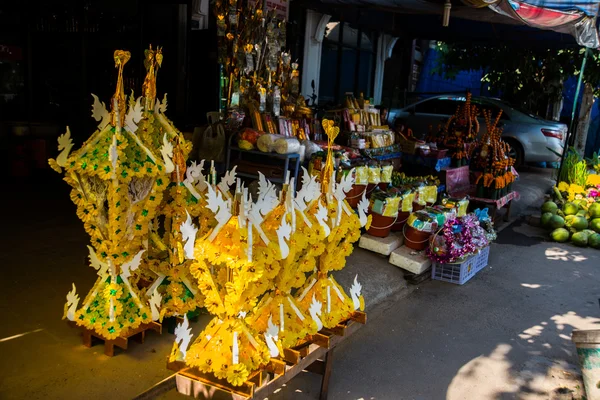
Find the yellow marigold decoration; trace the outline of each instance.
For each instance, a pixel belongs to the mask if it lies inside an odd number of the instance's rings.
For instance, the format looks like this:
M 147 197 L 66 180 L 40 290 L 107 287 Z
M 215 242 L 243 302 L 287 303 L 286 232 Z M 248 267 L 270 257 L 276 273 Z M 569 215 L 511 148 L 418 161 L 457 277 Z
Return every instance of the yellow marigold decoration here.
M 594 174 L 589 174 L 587 180 L 586 184 L 589 186 L 594 186 L 596 187 L 600 185 L 600 175 Z

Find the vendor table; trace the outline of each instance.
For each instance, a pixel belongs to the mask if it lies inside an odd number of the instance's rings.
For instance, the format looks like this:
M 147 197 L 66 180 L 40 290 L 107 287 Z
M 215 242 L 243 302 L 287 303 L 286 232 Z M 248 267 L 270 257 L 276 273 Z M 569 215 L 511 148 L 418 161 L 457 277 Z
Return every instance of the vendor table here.
M 348 320 L 331 329 L 323 329 L 319 333 L 310 336 L 305 344 L 294 349 L 286 349 L 280 358 L 274 359 L 262 370 L 256 371 L 250 375 L 247 381 L 240 386 L 234 387 L 224 380 L 218 380 L 212 375 L 202 373 L 196 369 L 187 367 L 183 364 L 178 362 L 168 364 L 168 368 L 177 372 L 134 398 L 135 400 L 152 399 L 175 388 L 180 393 L 197 399 L 262 400 L 270 396 L 285 384 L 304 371 L 314 373 L 323 376 L 322 380 L 319 400 L 327 400 L 329 381 L 333 364 L 333 353 L 336 346 L 366 323 L 367 314 L 357 311 Z
M 501 208 L 506 207 L 508 211 L 504 217 L 505 222 L 509 220 L 511 211 L 512 201 L 519 198 L 518 192 L 514 191 L 509 193 L 505 196 L 501 198 L 495 200 L 475 197 L 469 197 L 470 204 L 482 204 L 488 207 L 492 210 L 491 217 L 494 222 L 496 221 L 496 211 Z
M 403 163 L 426 167 L 432 169 L 433 169 L 437 172 L 441 171 L 444 168 L 450 167 L 451 162 L 451 158 L 447 157 L 439 159 L 432 157 L 426 157 L 418 155 L 412 154 L 402 153 L 402 159 Z
M 287 154 L 269 153 L 253 150 L 243 150 L 237 147 L 230 146 L 227 153 L 226 170 L 231 170 L 231 152 L 237 152 L 241 160 L 243 154 L 249 154 L 276 159 L 283 160 L 283 168 L 284 174 L 283 178 L 269 177 L 269 180 L 273 182 L 284 183 L 286 173 L 290 168 L 290 163 L 292 166 L 292 175 L 296 183 L 300 166 L 300 155 L 296 153 Z M 258 174 L 252 174 L 241 172 L 237 172 L 236 175 L 238 176 L 258 179 Z

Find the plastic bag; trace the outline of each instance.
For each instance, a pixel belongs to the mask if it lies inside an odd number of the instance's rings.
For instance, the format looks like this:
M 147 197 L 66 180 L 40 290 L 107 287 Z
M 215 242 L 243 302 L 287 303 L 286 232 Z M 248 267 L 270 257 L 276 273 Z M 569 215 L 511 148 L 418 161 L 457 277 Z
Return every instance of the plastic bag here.
M 210 126 L 201 133 L 199 140 L 198 159 L 203 160 L 213 160 L 216 162 L 223 162 L 224 160 L 226 142 L 226 138 L 223 126 L 221 123 L 217 123 Z

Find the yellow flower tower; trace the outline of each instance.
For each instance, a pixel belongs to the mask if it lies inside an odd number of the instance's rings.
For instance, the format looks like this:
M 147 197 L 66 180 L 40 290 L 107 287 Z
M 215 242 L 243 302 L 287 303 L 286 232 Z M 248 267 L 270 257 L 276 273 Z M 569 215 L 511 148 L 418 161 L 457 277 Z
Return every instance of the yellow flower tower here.
M 283 219 L 291 228 L 291 234 L 289 242 L 285 247 L 280 270 L 274 280 L 272 290 L 263 297 L 258 305 L 247 318 L 248 324 L 260 333 L 273 337 L 277 337 L 281 348 L 289 348 L 295 346 L 308 335 L 317 333 L 317 323 L 308 315 L 303 313 L 292 295 L 292 290 L 303 285 L 306 279 L 306 273 L 313 271 L 315 264 L 315 256 L 312 245 L 316 242 L 321 244 L 325 236 L 322 229 L 316 220 L 302 213 L 306 207 L 305 200 L 311 202 L 319 193 L 319 185 L 316 179 L 309 177 L 308 172 L 304 170 L 304 183 L 303 188 L 294 199 L 292 189 L 295 185 L 293 179 L 289 184 L 285 184 L 281 193 L 279 205 L 265 218 L 264 226 L 266 232 L 276 232 Z M 261 191 L 269 190 L 269 186 L 261 175 Z M 271 357 L 278 356 L 275 351 Z
M 270 353 L 268 344 L 258 336 L 254 329 L 246 324 L 244 317 L 256 304 L 258 298 L 272 285 L 272 281 L 279 271 L 281 255 L 278 244 L 272 241 L 260 239 L 264 233 L 260 226 L 254 227 L 251 221 L 257 221 L 246 214 L 251 211 L 247 208 L 247 191 L 243 194 L 239 183 L 232 201 L 226 201 L 217 186 L 209 185 L 207 189 L 207 207 L 214 213 L 217 224 L 210 232 L 196 241 L 195 258 L 191 271 L 205 297 L 205 306 L 210 313 L 216 315 L 188 350 L 176 344 L 171 360 L 184 360 L 187 366 L 196 367 L 204 372 L 213 373 L 217 378 L 226 379 L 233 385 L 239 386 L 246 380 L 250 373 L 268 362 Z
M 68 302 L 65 306 L 65 317 L 107 339 L 112 339 L 152 320 L 152 313 L 145 300 L 130 279 L 131 275 L 140 265 L 150 222 L 155 215 L 168 181 L 168 169 L 163 160 L 157 158 L 135 133 L 142 116 L 140 103 L 131 104 L 127 114 L 123 82 L 123 69 L 130 57 L 130 52 L 118 50 L 113 54 L 118 74 L 116 91 L 111 100 L 111 113 L 107 112 L 103 104 L 94 95 L 93 117 L 99 122 L 98 129 L 83 145 L 80 149 L 69 155 L 72 145 L 69 131 L 59 139 L 59 148 L 63 150 L 56 160 L 50 159 L 50 165 L 59 172 L 64 170 L 66 182 L 72 187 L 71 198 L 77 206 L 77 214 L 84 223 L 85 229 L 91 237 L 89 252 L 91 266 L 97 270 L 99 277 L 79 308 L 79 298 L 75 291 L 75 285 L 67 297 Z
M 328 272 L 342 269 L 346 262 L 346 257 L 350 255 L 353 249 L 353 245 L 360 237 L 360 227 L 369 223 L 365 213 L 368 203 L 364 197 L 359 206 L 359 215 L 353 212 L 345 199 L 345 193 L 351 189 L 353 182 L 352 171 L 337 182 L 334 165 L 332 146 L 339 132 L 339 128 L 334 126 L 333 121 L 323 119 L 323 126 L 328 138 L 328 149 L 326 162 L 321 174 L 321 184 L 322 192 L 318 201 L 313 201 L 307 213 L 316 216 L 325 233 L 324 245 L 318 242 L 314 242 L 311 246 L 316 258 L 315 272 L 307 279 L 305 284 L 296 292 L 296 299 L 302 311 L 310 315 L 316 323 L 319 329 L 323 327 L 332 328 L 344 320 L 349 318 L 356 309 L 364 310 L 364 299 L 360 293 L 361 287 L 356 278 L 351 289 L 351 298 L 346 294 L 343 289 Z
M 148 243 L 148 252 L 142 273 L 146 279 L 154 280 L 152 285 L 145 292 L 150 301 L 154 313 L 159 312 L 159 319 L 194 311 L 203 305 L 203 298 L 189 273 L 189 269 L 193 255 L 193 247 L 197 230 L 192 219 L 200 214 L 202 207 L 199 201 L 201 197 L 196 189 L 196 177 L 191 177 L 196 171 L 194 164 L 188 173 L 186 166 L 186 162 L 193 145 L 174 126 L 164 114 L 167 107 L 166 94 L 162 101 L 156 101 L 156 79 L 163 59 L 161 47 L 153 50 L 151 45 L 145 52 L 144 64 L 147 71 L 143 86 L 143 116 L 138 126 L 139 137 L 157 157 L 164 156 L 169 181 L 157 214 L 151 224 Z

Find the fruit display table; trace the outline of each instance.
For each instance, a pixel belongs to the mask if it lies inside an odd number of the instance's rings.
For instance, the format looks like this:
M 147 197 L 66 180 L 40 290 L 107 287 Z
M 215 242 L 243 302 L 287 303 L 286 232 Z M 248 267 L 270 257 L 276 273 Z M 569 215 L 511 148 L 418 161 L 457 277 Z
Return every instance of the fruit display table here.
M 518 200 L 520 197 L 517 191 L 513 191 L 504 196 L 498 199 L 490 199 L 474 197 L 469 197 L 470 204 L 474 204 L 481 205 L 485 206 L 491 209 L 491 217 L 494 222 L 496 222 L 496 214 L 497 210 L 506 207 L 507 211 L 504 217 L 504 220 L 507 221 L 510 219 L 510 215 L 512 203 L 513 200 Z

